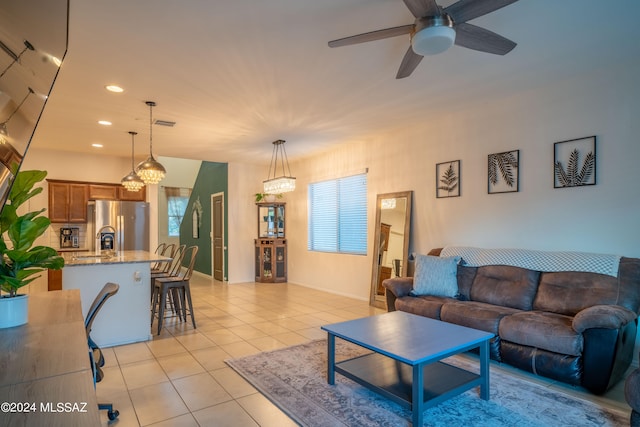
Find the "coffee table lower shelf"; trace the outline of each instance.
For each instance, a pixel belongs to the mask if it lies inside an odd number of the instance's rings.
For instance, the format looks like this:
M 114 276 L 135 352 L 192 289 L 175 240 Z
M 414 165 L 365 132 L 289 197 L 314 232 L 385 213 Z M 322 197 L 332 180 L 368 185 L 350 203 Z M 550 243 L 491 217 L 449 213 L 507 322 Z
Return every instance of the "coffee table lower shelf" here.
M 336 363 L 335 371 L 356 382 L 411 410 L 412 410 L 412 386 L 413 370 L 411 366 L 378 353 L 373 353 Z M 422 367 L 424 374 L 424 402 L 422 406 L 422 410 L 436 405 L 458 394 L 482 384 L 482 376 L 440 361 L 428 364 Z

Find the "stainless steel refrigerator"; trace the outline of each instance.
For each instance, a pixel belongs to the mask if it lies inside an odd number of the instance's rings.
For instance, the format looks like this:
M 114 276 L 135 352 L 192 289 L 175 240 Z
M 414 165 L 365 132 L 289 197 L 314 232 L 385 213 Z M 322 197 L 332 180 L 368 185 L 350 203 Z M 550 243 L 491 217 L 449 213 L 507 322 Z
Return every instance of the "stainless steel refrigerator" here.
M 92 247 L 94 251 L 101 240 L 98 234 L 101 230 L 107 233 L 111 232 L 108 226 L 114 227 L 113 236 L 115 240 L 115 247 L 116 251 L 129 250 L 142 250 L 149 251 L 149 203 L 143 202 L 98 200 L 88 202 L 88 231 L 89 237 L 93 243 Z

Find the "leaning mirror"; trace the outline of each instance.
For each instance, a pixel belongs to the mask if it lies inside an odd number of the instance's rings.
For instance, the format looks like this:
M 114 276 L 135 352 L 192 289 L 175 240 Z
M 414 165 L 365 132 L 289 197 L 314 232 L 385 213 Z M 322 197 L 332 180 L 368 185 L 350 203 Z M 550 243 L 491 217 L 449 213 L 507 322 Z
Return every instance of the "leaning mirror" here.
M 377 196 L 373 254 L 370 304 L 379 308 L 386 308 L 385 288 L 381 285 L 385 279 L 393 277 L 402 277 L 407 275 L 407 263 L 409 247 L 412 196 L 412 191 L 381 194 Z
M 67 50 L 68 18 L 68 0 L 1 0 L 0 5 L 0 210 L 3 206 L 13 177 L 12 173 L 20 165 L 26 152 Z

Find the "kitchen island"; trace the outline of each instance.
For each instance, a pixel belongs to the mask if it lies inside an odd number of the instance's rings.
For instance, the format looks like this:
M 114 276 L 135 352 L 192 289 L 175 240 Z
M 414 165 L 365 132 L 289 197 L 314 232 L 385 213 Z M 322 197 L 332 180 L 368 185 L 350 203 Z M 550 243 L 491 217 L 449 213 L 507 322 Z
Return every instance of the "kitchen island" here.
M 87 313 L 96 296 L 108 281 L 120 285 L 119 291 L 105 303 L 94 321 L 91 334 L 92 339 L 101 347 L 106 347 L 151 340 L 150 317 L 150 292 L 151 280 L 150 267 L 152 263 L 171 260 L 169 258 L 145 251 L 121 251 L 113 256 L 107 257 L 84 252 L 62 254 L 65 260 L 65 266 L 62 271 L 62 289 L 80 289 L 83 316 L 86 318 Z

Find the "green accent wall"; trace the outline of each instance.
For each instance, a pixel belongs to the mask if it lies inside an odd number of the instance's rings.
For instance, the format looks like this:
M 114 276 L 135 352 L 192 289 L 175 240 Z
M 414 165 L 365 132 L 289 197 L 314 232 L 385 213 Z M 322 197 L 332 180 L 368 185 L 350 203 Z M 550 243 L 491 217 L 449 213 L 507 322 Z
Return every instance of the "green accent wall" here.
M 211 238 L 211 195 L 224 192 L 224 245 L 228 246 L 227 198 L 228 194 L 228 165 L 224 163 L 208 162 L 203 161 L 196 179 L 180 229 L 180 243 L 189 246 L 195 245 L 199 247 L 194 270 L 207 275 L 212 275 L 211 264 L 212 257 Z M 200 226 L 198 238 L 193 238 L 193 210 L 197 203 L 198 199 L 202 209 L 200 217 Z M 228 261 L 225 253 L 225 274 L 228 278 Z

